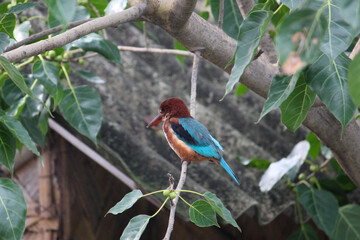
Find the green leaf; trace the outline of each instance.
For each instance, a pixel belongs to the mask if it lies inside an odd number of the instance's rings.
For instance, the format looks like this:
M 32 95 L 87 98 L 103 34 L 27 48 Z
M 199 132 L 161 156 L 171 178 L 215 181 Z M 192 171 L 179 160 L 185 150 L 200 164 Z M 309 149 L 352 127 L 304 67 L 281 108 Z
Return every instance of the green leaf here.
M 302 141 L 295 145 L 291 152 L 287 157 L 280 160 L 276 162 L 271 163 L 268 168 L 262 176 L 259 185 L 261 192 L 267 192 L 271 190 L 275 185 L 284 175 L 288 175 L 290 179 L 294 179 L 298 171 L 302 165 L 307 155 L 310 148 L 310 144 L 306 141 Z
M 304 78 L 303 74 L 300 74 L 300 76 L 293 91 L 284 102 L 280 105 L 281 113 L 281 121 L 288 129 L 292 131 L 296 131 L 300 126 L 305 119 L 310 108 L 313 104 L 315 100 L 316 95 L 307 85 Z
M 130 208 L 137 202 L 137 200 L 141 198 L 143 194 L 142 193 L 141 191 L 136 189 L 131 192 L 126 194 L 122 199 L 121 201 L 120 201 L 113 207 L 108 211 L 106 215 L 110 213 L 114 215 L 121 213 Z
M 10 171 L 11 175 L 13 174 L 14 160 L 15 155 L 16 151 L 16 140 L 14 136 L 12 134 L 4 125 L 0 123 L 0 163 L 6 166 Z M 1 207 L 0 210 L 1 212 Z
M 306 139 L 310 144 L 309 156 L 315 159 L 317 158 L 320 152 L 321 148 L 321 144 L 319 140 L 314 133 L 310 132 L 309 132 L 306 138 Z
M 346 239 L 360 239 L 360 205 L 350 204 L 344 206 L 339 209 L 339 215 L 337 219 L 335 229 L 332 235 L 331 234 L 331 239 L 339 240 Z
M 96 137 L 98 133 L 101 126 L 102 118 L 102 109 L 101 100 L 94 88 L 87 86 L 81 86 L 73 89 L 68 89 L 64 90 L 64 96 L 62 101 L 60 102 L 59 107 L 62 114 L 67 122 L 78 131 L 89 138 L 96 144 Z
M 151 217 L 147 215 L 139 215 L 131 219 L 129 223 L 124 230 L 122 236 L 121 234 L 120 240 L 139 240 L 145 229 Z
M 351 98 L 349 93 L 349 89 L 347 83 L 347 71 L 350 61 L 345 55 L 341 55 L 333 61 L 330 61 L 328 57 L 323 53 L 307 70 L 306 75 L 306 80 L 311 89 L 315 92 L 336 118 L 342 123 L 343 130 L 355 113 L 356 107 Z
M 110 15 L 110 14 L 122 11 L 126 8 L 127 2 L 127 0 L 111 0 L 108 4 L 104 11 L 105 11 L 105 15 Z
M 2 65 L 2 66 L 8 74 L 10 78 L 16 85 L 21 91 L 30 96 L 33 96 L 33 94 L 29 88 L 27 86 L 22 76 L 16 67 L 4 57 L 2 56 L 0 56 L 0 65 Z
M 222 27 L 224 32 L 231 37 L 235 39 L 237 39 L 239 31 L 240 25 L 242 23 L 243 19 L 239 9 L 235 0 L 224 0 L 224 10 L 223 21 L 223 25 Z M 218 22 L 219 14 L 219 1 L 217 0 L 210 0 L 211 11 L 213 16 L 214 16 L 215 21 Z
M 194 224 L 200 227 L 204 227 L 215 226 L 220 227 L 217 222 L 215 212 L 210 204 L 204 200 L 198 200 L 193 203 L 189 209 L 189 213 L 190 219 Z
M 280 22 L 281 24 L 282 22 L 287 15 L 289 14 L 290 10 L 287 6 L 282 6 L 280 10 L 275 10 L 277 11 L 273 16 L 271 20 L 275 28 L 279 26 Z M 273 39 L 275 38 L 273 37 L 272 37 Z
M 316 240 L 318 239 L 318 235 L 317 233 L 312 226 L 308 224 L 303 224 L 305 225 L 301 225 L 301 227 L 293 232 L 289 237 L 288 240 Z
M 10 39 L 8 35 L 2 32 L 0 32 L 0 54 L 3 53 L 6 48 L 9 44 L 10 43 Z
M 342 187 L 339 182 L 336 181 L 336 179 L 324 178 L 320 178 L 322 179 L 318 179 L 318 181 L 321 187 L 321 189 L 328 191 L 328 192 L 332 193 L 337 200 L 340 207 L 341 206 L 349 203 L 346 193 Z
M 36 6 L 39 4 L 37 3 L 20 3 L 16 5 L 12 7 L 11 7 L 7 13 L 8 14 L 15 13 L 13 14 L 18 14 L 23 11 Z
M 175 39 L 174 40 L 174 48 L 177 50 L 182 50 L 187 51 L 187 48 L 186 48 L 179 42 Z M 177 60 L 179 61 L 181 65 L 183 65 L 185 58 L 185 56 L 181 55 L 176 55 Z
M 272 13 L 268 11 L 258 10 L 260 11 L 255 11 L 249 14 L 243 22 L 240 27 L 235 59 L 235 63 L 233 67 L 230 75 L 229 80 L 226 86 L 226 91 L 223 98 L 230 92 L 238 81 L 248 65 L 249 65 L 253 58 L 253 57 L 257 50 L 257 48 L 265 32 L 272 15 Z
M 9 1 L 8 2 L 0 3 L 0 14 L 2 14 L 7 13 L 8 9 L 8 5 L 12 3 Z
M 45 0 L 43 1 L 47 4 L 49 11 L 49 15 L 51 15 L 55 17 L 64 27 L 66 26 L 70 23 L 73 18 L 75 14 L 76 5 L 77 1 L 75 0 L 60 0 L 62 1 L 54 0 Z
M 255 169 L 265 170 L 269 167 L 272 162 L 264 159 L 258 158 L 254 158 L 250 160 L 245 158 L 239 158 L 240 163 L 248 167 L 257 168 Z
M 320 51 L 319 45 L 325 35 L 326 25 L 326 20 L 324 16 L 320 14 L 320 16 L 316 10 L 310 9 L 301 9 L 293 12 L 285 18 L 278 27 L 275 39 L 276 44 L 276 48 L 279 54 L 280 64 L 283 65 L 287 60 L 289 61 L 291 56 L 295 53 L 300 56 L 302 61 L 306 63 L 312 63 L 318 55 Z
M 6 178 L 0 178 L 0 233 L 1 239 L 5 239 L 20 240 L 24 232 L 25 228 L 25 221 L 27 210 L 27 208 L 21 188 L 10 179 Z
M 80 77 L 87 81 L 92 83 L 101 84 L 105 83 L 105 81 L 96 75 L 94 73 L 80 70 L 79 71 L 75 71 Z
M 19 121 L 15 118 L 10 116 L 4 115 L 5 116 L 0 116 L 0 120 L 11 132 L 14 135 L 19 139 L 19 141 L 26 145 L 30 151 L 39 156 L 40 155 L 34 143 L 26 130 Z
M 335 220 L 338 216 L 338 204 L 336 198 L 330 193 L 328 191 L 315 189 L 311 187 L 309 187 L 304 184 L 297 185 L 297 191 L 298 189 L 300 203 L 304 206 L 307 212 L 312 218 L 316 224 L 318 228 L 322 230 L 330 237 L 336 223 Z
M 261 121 L 261 120 L 266 114 L 280 106 L 282 102 L 284 102 L 292 92 L 294 89 L 299 77 L 299 74 L 295 74 L 291 76 L 275 76 L 272 81 L 272 83 L 269 90 L 268 97 L 264 104 L 263 108 L 258 121 L 257 122 L 257 123 Z
M 282 3 L 293 11 L 299 7 L 305 0 L 281 0 Z
M 75 13 L 69 22 L 73 22 L 90 18 L 90 14 L 88 10 L 83 6 L 76 6 L 75 9 Z M 48 24 L 50 28 L 55 27 L 61 25 L 61 23 L 57 18 L 56 20 L 56 15 L 55 17 L 51 11 L 49 14 L 48 20 Z
M 38 80 L 53 97 L 55 101 L 55 106 L 57 106 L 61 100 L 63 96 L 63 88 L 60 82 L 59 74 L 59 70 L 55 65 L 50 62 L 42 60 L 37 60 L 33 65 L 32 71 L 33 73 L 33 77 Z
M 339 6 L 336 6 L 334 1 L 326 1 L 327 4 L 323 12 L 323 13 L 327 19 L 328 24 L 326 34 L 321 44 L 320 49 L 329 57 L 331 61 L 335 60 L 338 56 L 350 46 L 354 37 L 355 37 L 350 25 L 345 21 L 340 14 Z
M 93 33 L 92 33 L 88 35 L 71 43 L 71 46 L 81 48 L 85 51 L 91 51 L 96 52 L 102 55 L 106 58 L 115 63 L 121 64 L 119 63 L 121 63 L 119 50 L 118 49 L 116 45 L 100 36 L 100 35 Z
M 235 95 L 237 96 L 241 96 L 248 92 L 249 90 L 245 85 L 240 83 L 240 85 L 239 83 L 236 89 Z
M 355 32 L 359 32 L 360 24 L 360 1 L 356 0 L 335 0 L 335 5 L 339 6 L 340 13 L 343 18 L 347 23 L 351 25 Z
M 208 202 L 216 213 L 227 222 L 229 223 L 236 228 L 241 232 L 241 230 L 240 228 L 233 217 L 232 218 L 231 212 L 227 209 L 219 198 L 214 194 L 210 192 L 207 192 L 203 194 L 203 195 Z
M 20 120 L 22 124 L 28 132 L 31 137 L 39 146 L 44 147 L 45 143 L 45 137 L 44 135 L 37 126 L 39 123 L 34 117 L 22 116 L 21 115 L 19 120 Z
M 357 54 L 353 60 L 350 64 L 348 72 L 348 77 L 349 91 L 351 96 L 353 100 L 357 106 L 360 106 L 360 54 Z
M 21 113 L 24 108 L 28 98 L 28 95 L 25 96 L 15 101 L 15 103 L 11 105 L 7 112 L 7 115 L 15 118 L 18 119 Z
M 99 0 L 90 0 L 90 1 L 95 7 L 98 11 L 99 11 L 100 15 L 104 15 L 105 12 L 104 11 L 108 4 L 107 1 Z M 97 17 L 96 15 L 94 16 L 92 14 L 92 17 Z
M 16 22 L 16 18 L 14 14 L 7 14 L 9 15 L 4 15 L 4 16 L 0 18 L 0 32 L 4 32 L 5 33 L 12 38 L 14 38 L 13 32 L 15 28 Z

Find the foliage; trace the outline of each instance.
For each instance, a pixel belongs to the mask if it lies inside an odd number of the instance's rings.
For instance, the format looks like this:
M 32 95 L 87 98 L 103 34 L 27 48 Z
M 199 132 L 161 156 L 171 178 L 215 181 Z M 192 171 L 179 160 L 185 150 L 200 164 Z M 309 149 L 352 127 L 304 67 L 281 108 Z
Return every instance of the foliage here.
M 300 224 L 300 228 L 294 231 L 288 239 L 318 239 L 317 232 L 309 225 L 304 223 L 300 205 L 303 206 L 307 213 L 313 220 L 317 227 L 323 231 L 329 238 L 337 240 L 343 239 L 348 234 L 349 238 L 345 239 L 355 239 L 359 238 L 359 226 L 360 206 L 349 202 L 347 195 L 356 189 L 350 179 L 346 176 L 341 168 L 332 156 L 327 154 L 327 148 L 323 146 L 313 133 L 309 133 L 306 141 L 299 142 L 294 148 L 288 157 L 267 165 L 261 164 L 248 164 L 257 162 L 261 160 L 261 163 L 267 160 L 261 159 L 243 160 L 241 157 L 240 162 L 246 166 L 265 171 L 259 183 L 259 187 L 261 191 L 266 192 L 270 191 L 273 187 L 283 179 L 287 180 L 287 186 L 296 196 L 298 217 Z M 306 163 L 306 168 L 301 166 Z M 312 160 L 306 158 L 311 156 Z M 303 172 L 299 171 L 303 168 Z M 328 165 L 331 165 L 330 169 Z
M 191 221 L 196 225 L 200 227 L 204 227 L 215 226 L 220 227 L 217 221 L 217 215 L 240 231 L 242 231 L 235 220 L 231 215 L 230 211 L 226 208 L 220 199 L 214 194 L 206 191 L 204 194 L 188 190 L 175 190 L 169 187 L 168 189 L 160 190 L 143 195 L 140 190 L 134 190 L 124 196 L 122 200 L 109 210 L 107 214 L 110 213 L 116 215 L 123 212 L 131 207 L 140 199 L 157 193 L 161 193 L 164 195 L 165 199 L 160 208 L 152 216 L 144 215 L 139 215 L 132 218 L 122 234 L 121 239 L 140 239 L 140 238 L 151 218 L 155 217 L 165 205 L 168 200 L 173 199 L 172 194 L 180 199 L 189 206 L 189 216 Z M 191 204 L 187 202 L 184 198 L 180 196 L 181 192 L 193 193 L 204 198 L 205 200 L 202 199 L 198 200 Z
M 290 131 L 296 131 L 305 119 L 310 108 L 318 97 L 345 129 L 360 105 L 360 60 L 359 53 L 353 61 L 347 57 L 352 50 L 360 32 L 360 1 L 344 0 L 282 0 L 279 4 L 271 0 L 260 0 L 246 16 L 241 16 L 236 0 L 225 0 L 222 30 L 232 38 L 237 40 L 237 48 L 233 59 L 228 65 L 233 64 L 230 77 L 225 89 L 225 96 L 231 92 L 257 53 L 259 45 L 265 34 L 269 33 L 274 40 L 279 55 L 281 71 L 273 80 L 259 120 L 272 110 L 280 107 L 283 123 Z M 72 86 L 69 73 L 73 72 L 90 83 L 105 83 L 102 79 L 90 72 L 72 70 L 74 64 L 83 65 L 86 52 L 93 52 L 116 64 L 121 64 L 121 58 L 117 46 L 105 37 L 104 33 L 100 31 L 88 35 L 62 47 L 46 52 L 14 64 L 0 55 L 0 164 L 4 165 L 13 174 L 14 158 L 16 151 L 24 145 L 34 153 L 40 155 L 36 144 L 41 147 L 45 145 L 48 126 L 47 120 L 56 111 L 74 128 L 96 144 L 102 120 L 101 98 L 91 86 Z M 266 170 L 260 185 L 262 190 L 268 191 L 285 176 L 289 185 L 297 194 L 298 203 L 303 205 L 320 229 L 332 238 L 339 239 L 346 231 L 355 238 L 359 238 L 359 223 L 356 217 L 360 215 L 358 206 L 348 204 L 346 194 L 354 190 L 355 186 L 331 157 L 324 153 L 325 149 L 314 135 L 309 135 L 306 142 L 300 142 L 289 156 L 276 163 L 271 163 L 263 159 L 241 160 L 246 166 Z M 62 1 L 44 0 L 47 7 L 48 16 L 45 20 L 48 27 L 61 26 L 65 29 L 70 22 L 100 17 L 124 10 L 127 1 L 121 0 L 66 0 Z M 31 22 L 24 13 L 29 9 L 40 7 L 37 3 L 21 0 L 10 0 L 0 3 L 0 54 L 13 44 L 32 35 Z M 20 188 L 9 179 L 0 179 L 0 197 L 5 208 L 0 208 L 0 212 L 12 209 L 17 204 L 14 217 L 0 218 L 0 239 L 20 239 L 24 229 L 26 208 Z M 216 214 L 235 227 L 240 229 L 228 210 L 214 194 L 210 193 L 201 194 L 193 192 L 205 198 L 189 205 L 184 198 L 180 198 L 190 206 L 189 214 L 192 221 L 199 226 L 217 225 Z M 124 232 L 123 238 L 139 239 L 150 219 L 160 211 L 151 216 L 141 215 L 132 219 Z M 146 195 L 136 192 L 126 196 L 126 202 L 121 202 L 108 212 L 115 214 L 130 208 L 136 201 Z M 325 172 L 326 165 L 318 165 L 320 152 L 330 163 L 335 173 L 324 179 L 317 179 L 316 172 Z M 309 225 L 304 224 L 300 215 L 301 228 L 292 234 L 291 238 L 307 239 L 315 233 Z M 311 174 L 295 182 L 295 177 L 304 162 L 310 165 Z M 211 0 L 206 2 L 205 7 L 209 4 L 215 21 L 219 21 L 219 1 Z M 330 208 L 337 217 L 336 225 L 320 219 L 326 219 Z M 248 90 L 244 85 L 238 85 L 236 95 L 241 96 Z M 205 20 L 212 19 L 209 11 L 205 8 L 200 14 Z M 168 200 L 179 193 L 171 190 L 160 210 Z M 180 43 L 175 40 L 175 49 L 185 49 Z M 274 30 L 268 31 L 271 22 L 275 26 Z M 155 35 L 147 31 L 146 34 L 155 39 Z M 45 37 L 51 38 L 63 30 Z M 16 203 L 9 201 L 12 197 L 16 199 Z M 31 18 L 42 18 L 42 16 L 32 16 Z M 177 57 L 182 64 L 183 57 Z M 322 206 L 314 210 L 312 206 Z M 313 160 L 306 159 L 308 154 Z M 136 24 L 145 29 L 141 23 Z

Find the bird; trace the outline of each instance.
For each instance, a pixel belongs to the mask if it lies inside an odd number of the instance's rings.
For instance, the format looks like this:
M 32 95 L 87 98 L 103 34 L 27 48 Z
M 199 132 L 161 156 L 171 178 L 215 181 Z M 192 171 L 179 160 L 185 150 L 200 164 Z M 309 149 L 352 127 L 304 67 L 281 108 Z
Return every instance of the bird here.
M 222 154 L 223 148 L 217 140 L 213 137 L 205 126 L 191 116 L 189 110 L 183 100 L 179 98 L 169 98 L 162 102 L 159 108 L 159 114 L 145 127 L 149 128 L 157 125 L 164 121 L 163 127 L 162 128 L 167 141 L 171 147 L 181 160 L 181 161 L 194 162 L 209 160 L 223 167 L 232 178 L 239 184 L 239 181 L 230 167 L 224 159 Z

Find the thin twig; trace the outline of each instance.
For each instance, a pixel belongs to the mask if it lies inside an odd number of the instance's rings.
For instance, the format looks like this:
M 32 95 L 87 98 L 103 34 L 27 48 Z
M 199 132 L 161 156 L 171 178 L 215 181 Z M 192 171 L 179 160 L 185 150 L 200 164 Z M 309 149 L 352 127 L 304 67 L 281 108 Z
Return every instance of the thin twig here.
M 219 14 L 218 27 L 221 28 L 222 28 L 223 23 L 224 11 L 224 0 L 220 0 L 219 3 Z
M 82 24 L 67 31 L 49 39 L 44 40 L 28 45 L 24 46 L 2 54 L 6 58 L 11 62 L 17 62 L 25 58 L 28 58 L 56 48 L 61 47 L 65 45 L 90 33 L 95 32 L 108 27 L 115 27 L 120 24 L 139 19 L 145 12 L 147 5 L 142 3 L 139 3 L 123 11 L 101 17 L 88 22 Z
M 133 47 L 129 46 L 117 46 L 120 52 L 121 51 L 126 51 L 137 52 L 150 53 L 167 54 L 174 55 L 191 56 L 195 56 L 192 52 L 181 50 L 168 49 L 152 48 Z M 93 57 L 99 54 L 95 53 L 92 53 L 85 56 L 77 57 L 75 58 L 71 58 L 65 61 L 77 62 L 80 59 L 84 59 Z M 77 49 L 70 51 L 73 54 L 79 53 L 84 51 L 81 49 Z
M 181 192 L 177 190 L 181 190 L 184 184 L 186 179 L 188 162 L 187 161 L 183 161 L 182 165 L 180 178 L 176 189 L 177 191 L 177 195 L 173 202 L 173 204 L 170 209 L 170 213 L 167 231 L 163 240 L 169 240 L 173 229 L 175 218 L 176 207 L 179 199 L 180 193 Z M 195 51 L 193 62 L 192 76 L 191 81 L 191 86 L 190 107 L 190 112 L 192 116 L 195 116 L 196 108 L 196 88 L 197 80 L 198 66 L 200 55 L 200 51 Z
M 89 5 L 95 13 L 97 17 L 101 17 L 101 16 L 97 8 L 89 1 L 88 5 L 89 3 Z M 105 29 L 102 29 L 104 39 L 108 39 L 108 37 Z
M 356 44 L 351 53 L 349 56 L 349 58 L 353 60 L 353 59 L 357 54 L 360 50 L 360 37 Z
M 49 35 L 63 30 L 64 29 L 63 26 L 57 26 L 32 35 L 29 37 L 10 46 L 8 46 L 4 52 L 7 52 L 17 48 L 23 45 L 30 43 L 39 39 L 45 37 Z M 84 23 L 93 20 L 91 19 L 87 19 L 85 20 L 80 20 L 69 24 L 66 29 L 70 29 L 80 25 Z
M 319 167 L 319 169 L 323 169 L 330 161 L 332 158 L 328 158 L 330 159 L 326 159 Z M 305 180 L 307 181 L 316 174 L 314 173 L 316 172 L 313 172 L 307 176 Z M 302 181 L 300 181 L 296 183 L 295 186 L 299 185 L 300 184 L 304 182 Z

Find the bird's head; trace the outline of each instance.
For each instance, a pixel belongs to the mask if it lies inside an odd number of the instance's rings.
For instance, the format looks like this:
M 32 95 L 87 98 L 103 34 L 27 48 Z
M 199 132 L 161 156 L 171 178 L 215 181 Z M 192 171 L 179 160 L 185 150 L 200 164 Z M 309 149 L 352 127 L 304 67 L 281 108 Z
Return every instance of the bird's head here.
M 148 128 L 152 126 L 155 126 L 162 122 L 163 120 L 174 117 L 179 118 L 184 118 L 191 117 L 190 113 L 185 103 L 179 98 L 170 98 L 161 103 L 161 104 L 159 108 L 159 114 L 147 125 L 147 129 Z

